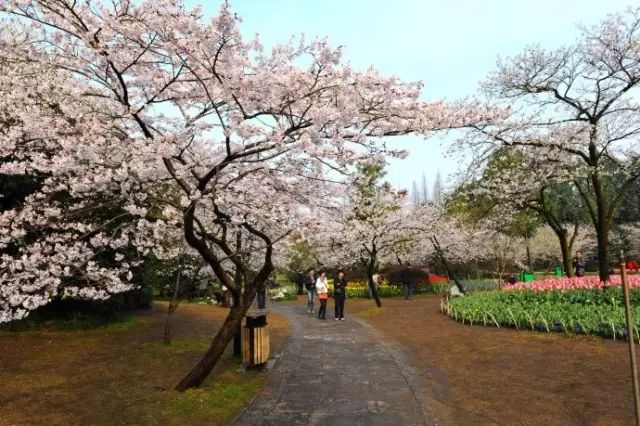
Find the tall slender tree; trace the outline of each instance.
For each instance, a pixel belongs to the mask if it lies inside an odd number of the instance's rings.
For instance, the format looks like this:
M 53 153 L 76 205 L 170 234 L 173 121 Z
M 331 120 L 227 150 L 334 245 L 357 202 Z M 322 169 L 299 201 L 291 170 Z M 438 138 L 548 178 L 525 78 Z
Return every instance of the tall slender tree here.
M 429 194 L 426 176 L 424 172 L 422 173 L 421 188 L 421 202 L 422 204 L 426 204 L 429 200 Z
M 443 187 L 441 175 L 439 169 L 438 171 L 434 182 L 432 194 L 433 194 L 433 201 L 437 204 L 441 204 L 443 200 Z

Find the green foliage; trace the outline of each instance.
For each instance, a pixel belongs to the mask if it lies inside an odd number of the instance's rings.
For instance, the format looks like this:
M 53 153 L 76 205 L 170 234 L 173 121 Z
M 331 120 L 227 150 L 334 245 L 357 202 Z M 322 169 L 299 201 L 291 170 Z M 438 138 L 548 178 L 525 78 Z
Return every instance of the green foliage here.
M 520 291 L 484 292 L 451 299 L 443 305 L 443 309 L 450 317 L 463 323 L 493 326 L 502 326 L 544 331 L 556 331 L 570 333 L 590 334 L 616 338 L 626 338 L 627 331 L 624 313 L 622 289 L 618 288 L 609 288 L 602 291 L 596 290 L 559 291 L 545 292 Z M 640 289 L 635 289 L 631 292 L 634 315 L 634 333 L 637 339 L 640 325 Z
M 191 389 L 182 393 L 170 393 L 167 398 L 166 404 L 163 409 L 168 417 L 175 420 L 177 424 L 200 424 L 209 423 L 213 419 L 220 424 L 225 424 L 250 401 L 264 383 L 266 377 L 263 373 L 257 372 L 241 373 L 236 371 L 240 364 L 232 364 L 224 367 L 229 370 L 214 380 L 207 382 L 198 389 Z
M 286 254 L 288 260 L 286 270 L 290 272 L 287 275 L 288 280 L 293 282 L 297 278 L 296 274 L 304 273 L 316 265 L 317 261 L 315 256 L 314 249 L 308 241 L 302 238 L 296 238 Z
M 113 326 L 117 328 L 120 323 L 129 321 L 133 318 L 125 312 L 142 309 L 150 309 L 152 305 L 151 289 L 143 287 L 127 292 L 113 295 L 106 300 L 57 299 L 46 305 L 34 311 L 25 319 L 8 323 L 0 328 L 11 330 L 45 329 L 49 330 L 66 330 L 89 329 Z
M 460 282 L 467 291 L 475 291 L 494 290 L 498 288 L 498 284 L 496 279 L 477 279 L 475 280 L 460 280 Z
M 385 307 L 373 307 L 375 308 L 371 308 L 363 310 L 358 313 L 358 315 L 364 317 L 368 317 L 375 316 L 381 314 L 385 311 Z
M 269 290 L 270 297 L 276 297 L 283 296 L 283 300 L 293 301 L 297 300 L 297 289 L 295 284 L 288 282 L 278 282 L 279 284 L 277 287 Z

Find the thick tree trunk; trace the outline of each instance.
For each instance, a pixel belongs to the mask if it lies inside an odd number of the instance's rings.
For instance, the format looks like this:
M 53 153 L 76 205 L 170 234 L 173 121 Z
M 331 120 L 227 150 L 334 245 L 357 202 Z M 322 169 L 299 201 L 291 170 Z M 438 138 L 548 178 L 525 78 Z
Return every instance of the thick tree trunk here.
M 382 306 L 381 300 L 378 294 L 377 289 L 373 281 L 373 275 L 376 268 L 377 258 L 377 248 L 374 240 L 371 250 L 366 249 L 366 256 L 362 255 L 360 258 L 361 265 L 365 268 L 367 276 L 368 287 L 370 291 L 372 297 L 375 301 L 377 308 Z M 398 261 L 401 262 L 400 258 L 396 255 Z
M 596 221 L 595 225 L 596 229 L 598 254 L 598 267 L 600 280 L 604 282 L 609 280 L 609 263 L 608 254 L 609 232 L 610 224 L 609 211 L 604 190 L 601 176 L 597 167 L 591 178 L 593 186 L 596 204 Z
M 527 265 L 529 272 L 533 272 L 532 259 L 530 244 L 530 239 L 528 235 L 525 237 L 526 253 L 527 261 Z
M 563 267 L 565 271 L 566 276 L 570 278 L 574 276 L 574 272 L 572 262 L 572 247 L 567 236 L 566 230 L 562 229 L 555 233 L 558 237 L 562 255 L 562 261 Z
M 609 238 L 609 230 L 608 221 L 603 218 L 599 218 L 598 222 L 597 233 L 598 257 L 599 276 L 601 281 L 605 282 L 609 280 L 609 256 L 608 252 Z
M 164 344 L 169 345 L 171 344 L 171 319 L 174 312 L 177 308 L 178 304 L 171 301 L 168 308 L 167 315 L 166 319 L 163 340 Z
M 165 323 L 164 336 L 163 340 L 166 345 L 171 345 L 171 319 L 173 314 L 178 307 L 180 302 L 180 289 L 181 267 L 181 259 L 179 254 L 178 256 L 178 269 L 177 274 L 176 283 L 173 295 L 169 303 L 166 320 Z
M 380 298 L 373 280 L 373 274 L 374 270 L 373 267 L 368 267 L 367 270 L 368 285 L 372 296 L 375 301 L 377 307 L 382 307 L 381 299 Z
M 233 306 L 226 318 L 224 323 L 214 338 L 207 352 L 201 360 L 180 382 L 175 389 L 181 392 L 191 388 L 200 386 L 213 369 L 232 339 L 238 327 L 240 327 L 243 319 L 249 307 L 249 305 Z

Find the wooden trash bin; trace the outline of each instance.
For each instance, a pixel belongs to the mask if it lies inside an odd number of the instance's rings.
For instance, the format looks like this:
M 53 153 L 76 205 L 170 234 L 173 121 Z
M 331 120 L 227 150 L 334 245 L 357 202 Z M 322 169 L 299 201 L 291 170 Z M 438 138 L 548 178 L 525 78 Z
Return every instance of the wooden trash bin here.
M 247 312 L 244 326 L 241 333 L 242 337 L 242 358 L 243 364 L 247 367 L 254 367 L 266 363 L 269 357 L 270 351 L 270 345 L 268 324 L 265 318 L 269 310 L 263 309 L 253 309 Z

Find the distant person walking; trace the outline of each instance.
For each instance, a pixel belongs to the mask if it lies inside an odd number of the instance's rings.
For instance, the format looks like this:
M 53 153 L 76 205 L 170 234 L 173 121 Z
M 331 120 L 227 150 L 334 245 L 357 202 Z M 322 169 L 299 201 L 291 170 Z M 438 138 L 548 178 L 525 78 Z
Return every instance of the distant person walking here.
M 335 320 L 344 320 L 344 310 L 346 295 L 346 288 L 348 284 L 345 276 L 344 271 L 340 270 L 337 275 L 337 277 L 334 281 L 334 290 L 333 292 L 335 304 Z
M 577 251 L 575 256 L 573 260 L 574 274 L 577 277 L 583 277 L 585 273 L 585 262 L 580 251 Z
M 308 313 L 313 315 L 314 305 L 314 299 L 316 291 L 316 284 L 315 273 L 313 269 L 310 269 L 305 278 L 305 288 L 307 292 L 308 298 Z
M 320 303 L 320 307 L 318 311 L 318 318 L 326 321 L 326 311 L 328 296 L 328 284 L 326 276 L 324 271 L 319 271 L 319 275 L 316 281 L 316 292 Z
M 410 270 L 405 266 L 400 273 L 400 282 L 402 283 L 404 291 L 404 299 L 407 300 L 413 297 L 413 290 L 412 275 Z

